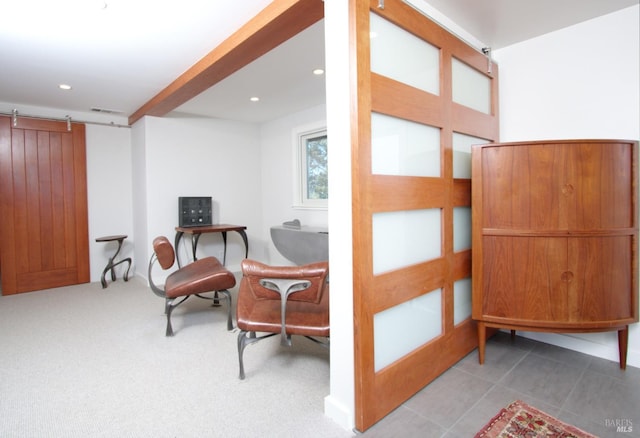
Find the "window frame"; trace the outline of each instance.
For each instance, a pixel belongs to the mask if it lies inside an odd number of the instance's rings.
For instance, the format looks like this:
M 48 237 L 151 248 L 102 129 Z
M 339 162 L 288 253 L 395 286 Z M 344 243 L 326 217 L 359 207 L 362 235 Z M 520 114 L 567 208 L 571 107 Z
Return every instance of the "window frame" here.
M 293 207 L 297 209 L 307 209 L 328 210 L 328 199 L 311 199 L 307 197 L 307 186 L 308 182 L 307 173 L 307 139 L 316 137 L 327 136 L 327 154 L 328 152 L 328 140 L 326 122 L 320 122 L 297 128 L 293 130 L 294 163 L 295 172 L 294 173 L 294 192 Z

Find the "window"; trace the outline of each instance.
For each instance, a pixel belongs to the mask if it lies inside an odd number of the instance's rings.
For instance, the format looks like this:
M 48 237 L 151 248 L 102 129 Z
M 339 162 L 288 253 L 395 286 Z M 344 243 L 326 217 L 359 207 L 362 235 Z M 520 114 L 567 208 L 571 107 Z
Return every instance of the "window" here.
M 327 154 L 328 148 L 326 128 L 312 130 L 298 131 L 295 136 L 296 140 L 298 178 L 296 186 L 296 190 L 297 194 L 295 202 L 295 206 L 299 208 L 317 208 L 326 209 L 328 198 L 328 177 Z

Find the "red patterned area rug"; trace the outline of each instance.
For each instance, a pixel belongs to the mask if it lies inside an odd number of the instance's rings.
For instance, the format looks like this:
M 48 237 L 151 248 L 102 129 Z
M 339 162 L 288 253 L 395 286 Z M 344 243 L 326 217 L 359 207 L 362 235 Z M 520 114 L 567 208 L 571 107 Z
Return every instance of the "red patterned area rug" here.
M 597 438 L 597 437 L 565 423 L 537 409 L 530 406 L 519 400 L 517 400 L 501 410 L 482 430 L 475 435 L 475 438 L 536 438 L 540 437 L 553 438 Z

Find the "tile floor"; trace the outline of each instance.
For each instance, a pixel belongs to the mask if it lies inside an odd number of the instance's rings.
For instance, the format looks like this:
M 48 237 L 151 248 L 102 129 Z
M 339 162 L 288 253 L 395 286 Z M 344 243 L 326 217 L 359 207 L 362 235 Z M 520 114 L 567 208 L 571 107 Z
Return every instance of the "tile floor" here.
M 487 343 L 485 364 L 479 366 L 475 350 L 381 421 L 359 436 L 366 438 L 413 437 L 472 438 L 501 408 L 518 399 L 601 438 L 611 437 L 622 438 L 640 437 L 640 369 L 628 366 L 626 371 L 620 370 L 618 363 L 520 337 L 512 341 L 507 333 L 499 333 Z M 617 432 L 615 421 L 631 426 L 632 432 Z

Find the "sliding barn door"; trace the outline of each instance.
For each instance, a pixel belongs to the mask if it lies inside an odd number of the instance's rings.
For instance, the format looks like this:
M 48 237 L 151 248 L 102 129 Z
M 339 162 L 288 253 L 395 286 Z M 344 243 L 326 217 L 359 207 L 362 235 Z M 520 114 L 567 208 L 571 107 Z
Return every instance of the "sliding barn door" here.
M 356 108 L 357 126 L 353 148 L 353 199 L 356 428 L 365 430 L 400 405 L 477 346 L 476 326 L 471 317 L 471 145 L 498 140 L 497 99 L 497 66 L 489 65 L 486 57 L 441 28 L 401 0 L 353 0 L 358 92 Z
M 85 125 L 73 123 L 69 132 L 67 123 L 23 118 L 18 118 L 15 126 L 9 117 L 0 117 L 0 274 L 2 281 L 2 294 L 5 295 L 90 282 L 88 239 L 85 134 Z

